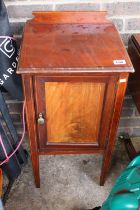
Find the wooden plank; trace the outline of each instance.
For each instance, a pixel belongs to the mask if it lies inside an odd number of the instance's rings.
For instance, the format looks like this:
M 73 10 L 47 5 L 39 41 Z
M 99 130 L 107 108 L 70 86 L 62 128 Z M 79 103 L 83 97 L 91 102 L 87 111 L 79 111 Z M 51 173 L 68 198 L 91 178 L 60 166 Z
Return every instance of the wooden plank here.
M 64 12 L 56 11 L 35 11 L 31 13 L 34 15 L 34 19 L 33 20 L 37 23 L 45 22 L 49 24 L 52 23 L 58 24 L 71 23 L 93 23 L 97 22 L 96 23 L 100 22 L 105 23 L 112 22 L 106 18 L 107 12 L 105 11 L 69 11 L 62 11 Z

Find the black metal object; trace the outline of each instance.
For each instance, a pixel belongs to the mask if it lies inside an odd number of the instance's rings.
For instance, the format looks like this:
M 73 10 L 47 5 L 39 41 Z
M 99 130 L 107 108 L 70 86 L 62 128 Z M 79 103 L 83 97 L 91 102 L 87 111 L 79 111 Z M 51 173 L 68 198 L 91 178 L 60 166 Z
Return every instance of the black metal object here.
M 1 114 L 0 127 L 0 134 L 3 140 L 3 143 L 6 149 L 8 155 L 10 155 L 14 150 L 17 146 L 19 142 L 19 138 L 15 128 L 12 121 L 11 117 L 3 96 L 0 90 L 0 110 Z M 10 158 L 8 162 L 2 165 L 2 169 L 8 178 L 9 182 L 6 192 L 4 193 L 3 200 L 5 204 L 5 202 L 12 185 L 19 175 L 20 175 L 22 167 L 27 163 L 28 153 L 24 150 L 22 146 L 20 146 L 19 150 Z M 6 158 L 3 150 L 0 144 L 0 161 L 2 161 Z M 4 123 L 6 125 L 7 131 L 6 130 L 4 127 Z
M 125 133 L 125 134 L 120 135 L 119 138 L 122 142 L 123 141 L 127 154 L 130 160 L 133 160 L 136 156 L 140 155 L 140 152 L 136 152 L 135 147 L 134 147 L 130 137 L 129 135 Z
M 90 210 L 100 210 L 101 208 L 101 206 L 97 206 L 99 207 L 96 207 L 92 209 L 87 209 Z
M 5 204 L 7 200 L 12 187 L 14 183 L 14 181 L 9 181 L 7 188 L 3 195 L 2 200 L 3 205 L 5 205 Z M 0 208 L 0 210 L 1 210 L 1 209 Z

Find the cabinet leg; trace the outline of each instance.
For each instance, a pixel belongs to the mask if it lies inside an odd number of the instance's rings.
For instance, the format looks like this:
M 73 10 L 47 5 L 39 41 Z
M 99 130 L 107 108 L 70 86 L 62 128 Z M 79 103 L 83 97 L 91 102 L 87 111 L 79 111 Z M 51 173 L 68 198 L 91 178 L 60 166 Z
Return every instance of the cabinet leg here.
M 100 181 L 100 186 L 103 186 L 105 182 L 107 176 L 110 168 L 111 159 L 113 158 L 111 158 L 112 156 L 113 155 L 108 152 L 105 152 L 103 159 L 101 172 Z
M 39 155 L 36 153 L 31 153 L 32 165 L 33 169 L 33 173 L 36 187 L 39 188 L 40 188 L 40 179 L 39 164 Z

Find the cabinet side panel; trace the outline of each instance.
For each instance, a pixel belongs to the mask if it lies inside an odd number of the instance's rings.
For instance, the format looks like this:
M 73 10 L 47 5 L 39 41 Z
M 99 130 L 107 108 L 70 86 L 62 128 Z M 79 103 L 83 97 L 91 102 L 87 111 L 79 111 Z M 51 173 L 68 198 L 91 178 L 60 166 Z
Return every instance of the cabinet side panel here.
M 113 111 L 113 113 L 110 125 L 110 129 L 108 137 L 108 141 L 104 152 L 104 156 L 102 166 L 100 181 L 100 185 L 104 185 L 105 180 L 107 175 L 109 171 L 110 166 L 113 152 L 115 144 L 115 139 L 119 122 L 122 106 L 126 89 L 128 78 L 129 74 L 127 73 L 121 73 L 119 79 L 117 86 L 117 88 L 115 100 Z
M 46 114 L 47 122 L 47 130 L 48 142 L 63 143 L 61 142 L 70 143 L 98 143 L 98 135 L 101 116 L 105 89 L 105 83 L 101 83 L 85 82 L 84 83 L 78 82 L 46 82 L 45 85 L 46 108 L 47 112 Z

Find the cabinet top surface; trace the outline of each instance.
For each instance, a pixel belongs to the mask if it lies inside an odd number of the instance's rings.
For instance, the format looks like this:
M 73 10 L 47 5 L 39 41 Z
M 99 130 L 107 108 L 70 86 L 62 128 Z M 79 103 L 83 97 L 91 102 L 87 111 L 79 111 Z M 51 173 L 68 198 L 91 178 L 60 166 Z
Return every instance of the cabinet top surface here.
M 133 68 L 130 60 L 124 46 L 116 29 L 112 22 L 105 18 L 105 12 L 34 12 L 35 18 L 34 18 L 26 23 L 24 31 L 22 45 L 20 55 L 20 60 L 19 64 L 18 73 L 27 73 L 66 72 L 64 71 L 71 72 L 86 71 L 93 72 L 133 72 Z

